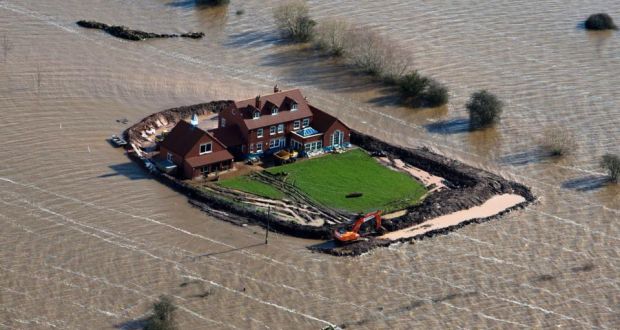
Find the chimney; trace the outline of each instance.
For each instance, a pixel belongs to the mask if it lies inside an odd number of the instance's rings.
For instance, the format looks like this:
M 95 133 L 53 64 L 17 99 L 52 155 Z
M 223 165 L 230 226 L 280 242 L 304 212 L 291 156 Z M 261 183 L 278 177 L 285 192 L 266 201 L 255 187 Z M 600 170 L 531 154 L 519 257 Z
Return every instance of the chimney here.
M 255 107 L 258 109 L 262 108 L 261 107 L 261 103 L 260 96 L 259 94 L 257 97 L 256 95 L 255 102 Z
M 276 93 L 280 92 L 280 88 L 279 90 L 277 83 L 274 87 L 274 93 Z

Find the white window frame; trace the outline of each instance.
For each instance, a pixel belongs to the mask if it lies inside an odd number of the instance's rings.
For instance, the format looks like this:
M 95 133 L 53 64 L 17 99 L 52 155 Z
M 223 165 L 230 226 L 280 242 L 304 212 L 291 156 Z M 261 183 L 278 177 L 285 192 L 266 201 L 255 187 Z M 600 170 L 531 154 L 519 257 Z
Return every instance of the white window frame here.
M 221 120 L 221 126 L 222 128 L 226 127 L 226 119 L 222 117 Z
M 249 153 L 253 153 L 254 151 L 254 144 L 250 144 L 249 151 Z
M 262 153 L 263 151 L 263 144 L 262 142 L 258 142 L 256 145 L 256 153 Z
M 173 162 L 173 154 L 170 152 L 168 152 L 167 155 L 167 160 L 171 162 Z
M 294 102 L 291 105 L 291 111 L 297 111 L 298 109 L 298 104 Z
M 293 129 L 295 130 L 300 129 L 301 125 L 301 121 L 299 120 L 295 120 L 297 121 L 294 121 L 293 125 Z
M 270 135 L 275 135 L 276 133 L 276 126 L 271 126 L 270 129 Z
M 284 124 L 279 124 L 277 127 L 277 133 L 283 133 L 284 131 Z
M 210 153 L 213 151 L 213 147 L 212 142 L 210 142 L 206 143 L 200 144 L 199 155 L 202 155 Z M 203 146 L 207 146 L 207 145 L 209 146 L 209 150 L 203 152 Z
M 259 111 L 255 111 L 253 114 L 253 119 L 259 119 L 260 117 L 260 113 Z
M 263 136 L 263 128 L 259 128 L 258 130 L 257 128 L 257 138 L 262 138 Z
M 279 111 L 278 107 L 273 107 L 271 113 L 271 115 L 277 115 Z
M 302 123 L 302 127 L 304 128 L 309 126 L 310 124 L 310 119 L 308 118 L 304 118 Z

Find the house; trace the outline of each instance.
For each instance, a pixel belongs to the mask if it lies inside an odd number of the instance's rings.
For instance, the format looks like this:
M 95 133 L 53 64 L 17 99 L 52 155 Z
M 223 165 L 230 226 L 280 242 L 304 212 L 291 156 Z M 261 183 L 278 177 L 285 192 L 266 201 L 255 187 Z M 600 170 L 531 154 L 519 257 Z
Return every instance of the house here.
M 159 160 L 169 160 L 178 166 L 178 174 L 185 178 L 193 178 L 208 175 L 229 169 L 233 166 L 233 159 L 246 159 L 251 156 L 259 156 L 272 153 L 285 148 L 300 151 L 303 156 L 321 150 L 327 150 L 337 147 L 350 145 L 350 129 L 339 119 L 309 104 L 299 89 L 280 91 L 276 87 L 273 94 L 262 96 L 233 103 L 218 114 L 218 128 L 207 131 L 199 128 L 196 121 L 193 125 L 185 121 L 180 121 L 166 137 L 160 147 Z
M 218 129 L 227 129 L 239 131 L 241 138 L 232 145 L 228 145 L 240 158 L 274 152 L 284 148 L 297 150 L 306 153 L 321 149 L 347 145 L 350 140 L 350 129 L 338 119 L 309 104 L 299 89 L 280 91 L 276 87 L 273 94 L 236 102 L 220 112 L 219 116 Z
M 206 176 L 232 168 L 234 156 L 227 149 L 226 145 L 216 138 L 213 134 L 202 129 L 181 119 L 169 133 L 161 144 L 159 156 L 160 159 L 166 159 L 177 165 L 178 171 L 178 175 L 189 179 L 202 176 Z

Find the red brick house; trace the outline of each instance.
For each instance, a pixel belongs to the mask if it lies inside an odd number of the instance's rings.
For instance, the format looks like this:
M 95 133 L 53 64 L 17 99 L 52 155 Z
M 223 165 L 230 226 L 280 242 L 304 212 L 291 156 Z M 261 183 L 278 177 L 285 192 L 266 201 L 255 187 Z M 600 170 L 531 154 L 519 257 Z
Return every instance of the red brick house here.
M 181 120 L 170 132 L 160 146 L 159 158 L 168 160 L 177 165 L 177 170 L 179 175 L 187 179 L 203 176 L 232 168 L 234 158 L 223 143 L 216 138 L 212 133 L 203 130 L 185 121 Z
M 286 148 L 299 151 L 302 155 L 315 151 L 350 145 L 350 129 L 338 119 L 310 105 L 298 89 L 279 92 L 276 87 L 273 94 L 236 102 L 218 114 L 218 128 L 207 131 L 185 121 L 180 121 L 166 137 L 160 147 L 159 160 L 169 160 L 177 165 L 179 175 L 189 179 L 214 173 L 232 168 L 233 158 L 242 159 L 252 156 L 267 154 Z
M 241 133 L 241 139 L 237 140 L 238 145 L 228 145 L 229 149 L 234 148 L 242 156 L 253 155 L 272 152 L 285 148 L 306 152 L 350 144 L 350 129 L 338 119 L 310 105 L 298 89 L 279 92 L 276 88 L 275 93 L 246 100 L 236 102 L 219 114 L 219 129 L 225 129 L 236 130 Z

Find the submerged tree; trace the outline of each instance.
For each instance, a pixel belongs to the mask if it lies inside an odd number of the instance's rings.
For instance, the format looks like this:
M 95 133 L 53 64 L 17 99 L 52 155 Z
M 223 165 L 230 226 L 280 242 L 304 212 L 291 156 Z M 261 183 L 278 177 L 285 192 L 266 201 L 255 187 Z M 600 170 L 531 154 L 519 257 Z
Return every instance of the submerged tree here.
M 607 30 L 614 29 L 614 30 L 618 29 L 613 20 L 608 14 L 604 13 L 596 13 L 598 14 L 593 14 L 589 16 L 585 23 L 586 29 L 593 30 Z
M 576 149 L 576 144 L 574 136 L 567 130 L 563 128 L 557 127 L 550 127 L 545 129 L 544 135 L 541 144 L 542 148 L 553 156 L 563 156 L 568 154 L 572 152 Z
M 503 103 L 493 94 L 485 90 L 481 90 L 472 94 L 470 99 L 466 106 L 470 117 L 470 125 L 472 129 L 484 128 L 498 122 L 503 109 Z
M 195 1 L 197 5 L 213 6 L 217 6 L 229 4 L 230 0 L 197 0 Z
M 309 9 L 305 1 L 299 0 L 290 1 L 279 6 L 274 9 L 274 18 L 277 26 L 283 36 L 296 42 L 306 42 L 311 40 L 314 35 L 314 28 L 316 23 L 309 15 Z
M 606 154 L 602 157 L 600 166 L 607 170 L 610 178 L 613 182 L 617 182 L 620 177 L 620 156 L 612 154 Z
M 148 319 L 144 330 L 176 330 L 177 328 L 175 319 L 174 315 L 176 308 L 173 303 L 171 298 L 167 296 L 161 296 L 158 301 L 153 304 L 153 313 Z
M 350 26 L 346 21 L 337 19 L 329 19 L 322 21 L 318 24 L 314 38 L 314 42 L 315 46 L 330 55 L 338 57 L 343 56 L 345 52 L 347 43 L 347 38 L 350 30 Z

